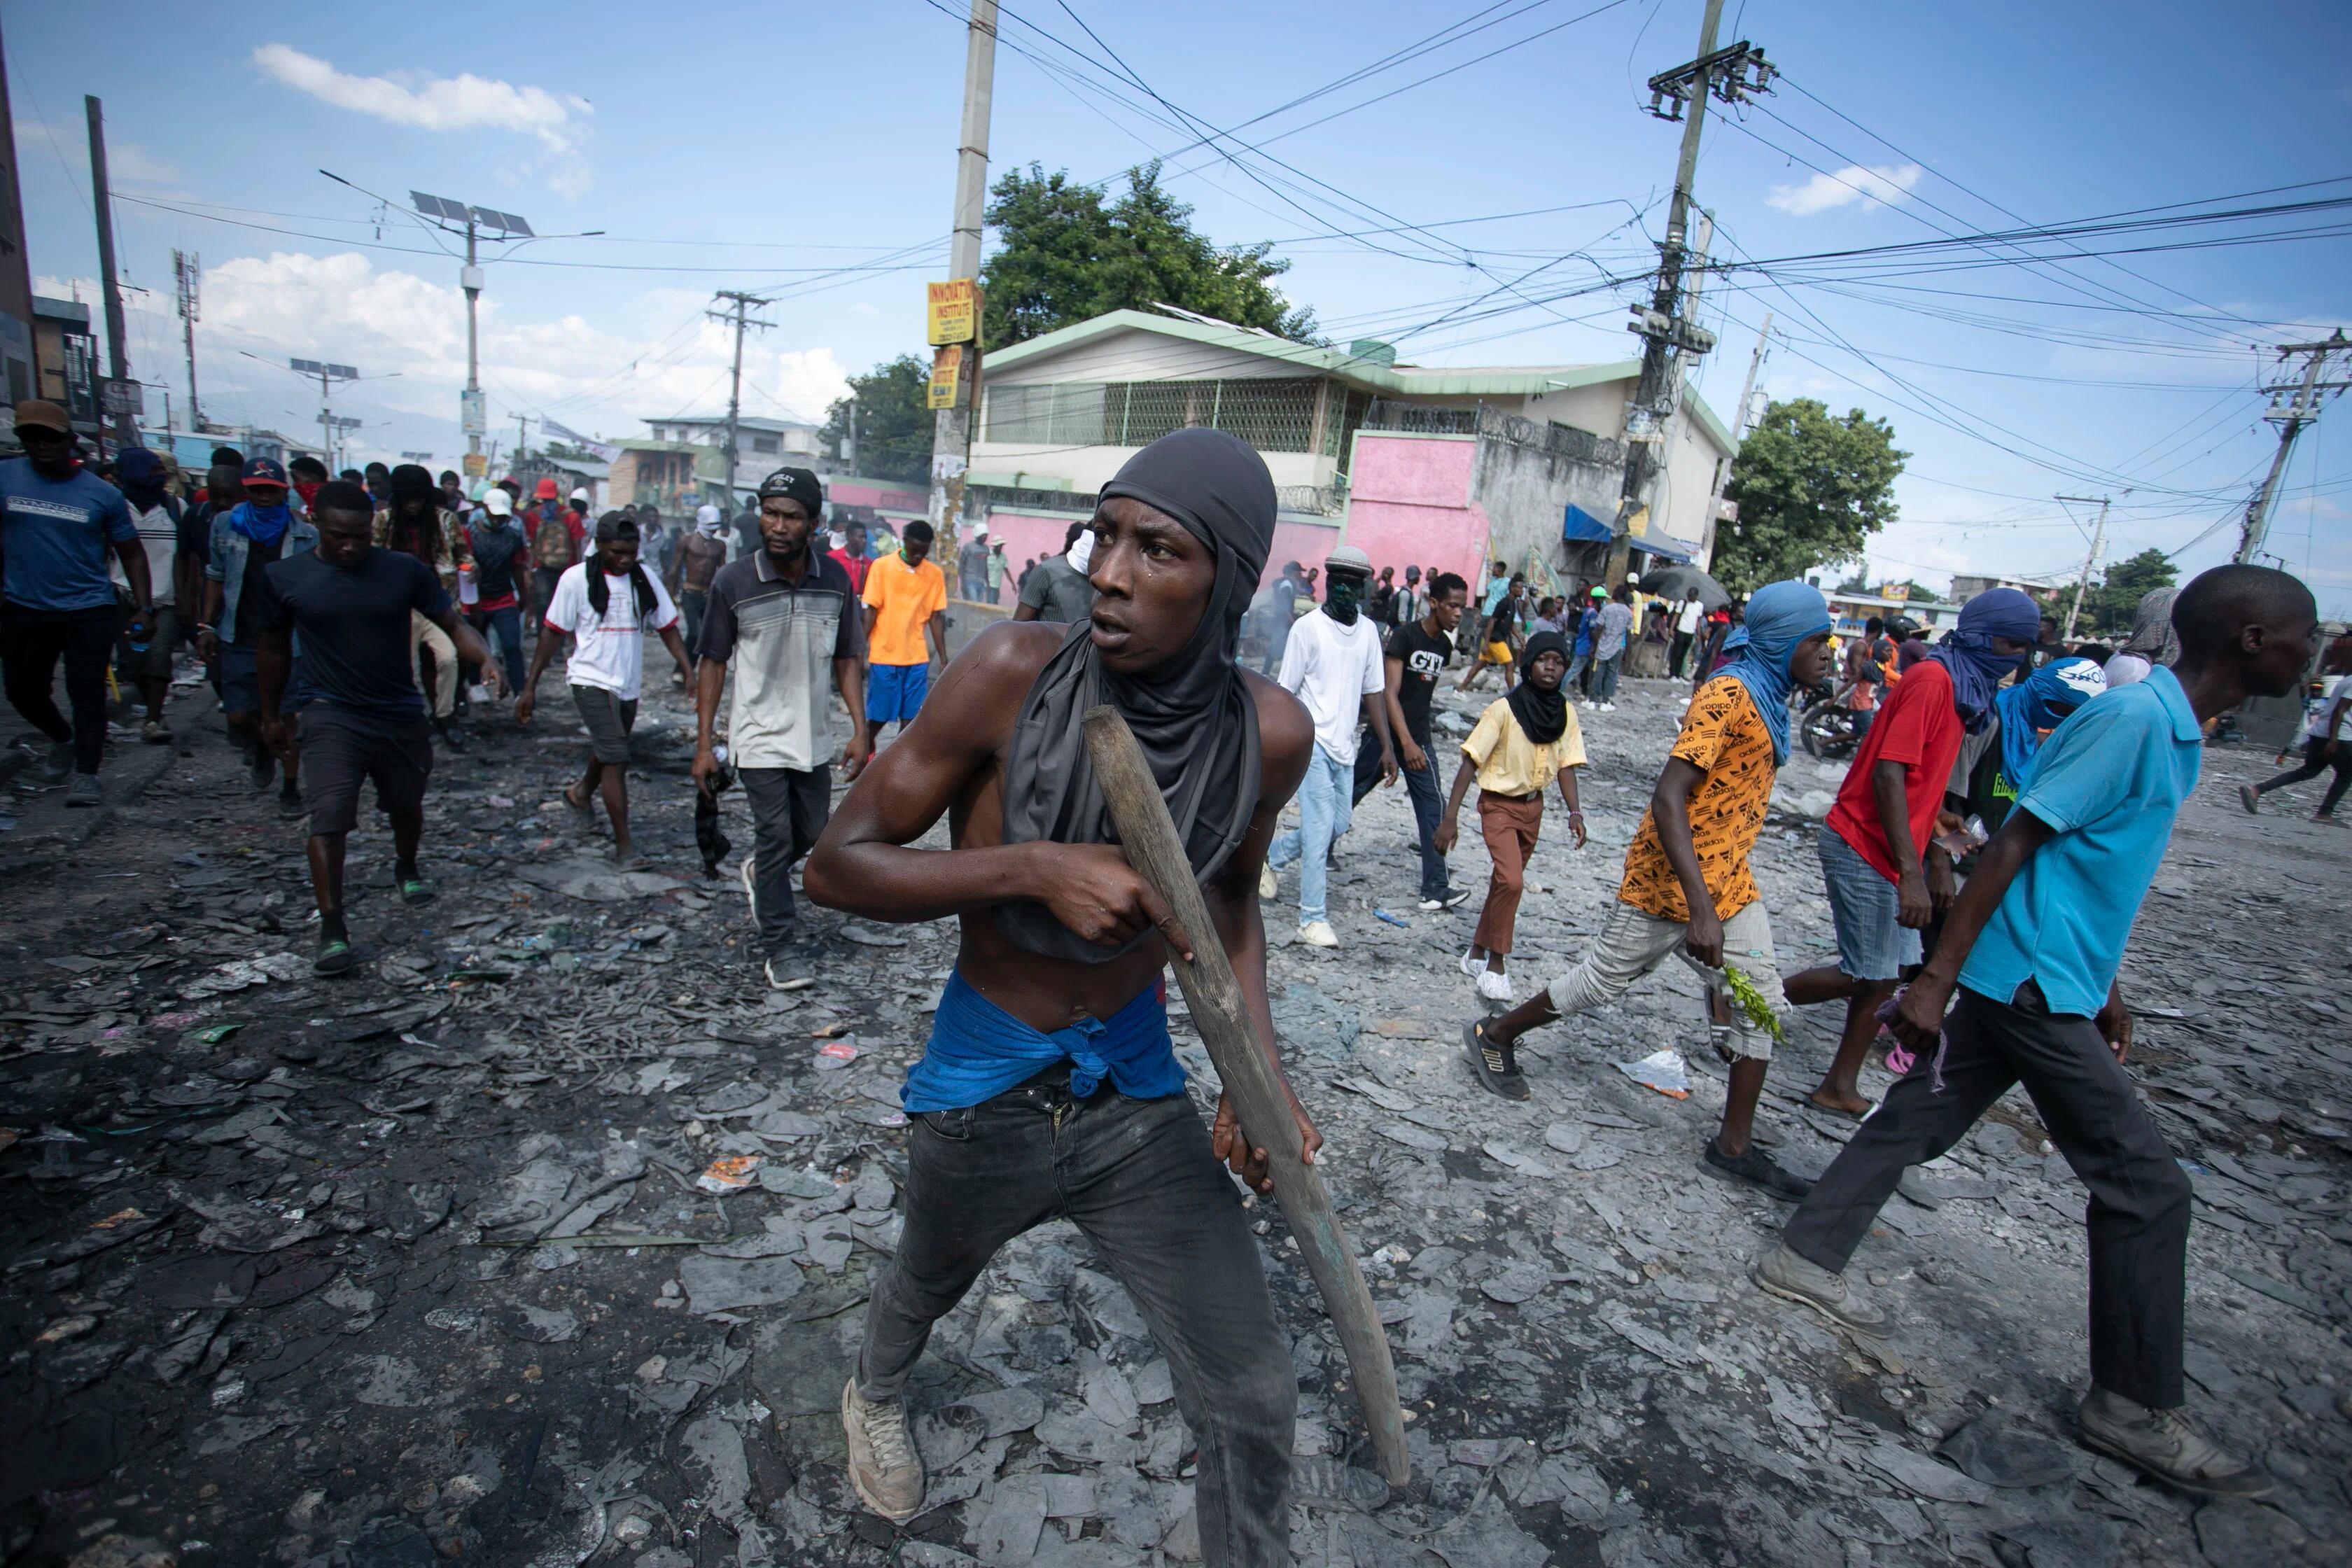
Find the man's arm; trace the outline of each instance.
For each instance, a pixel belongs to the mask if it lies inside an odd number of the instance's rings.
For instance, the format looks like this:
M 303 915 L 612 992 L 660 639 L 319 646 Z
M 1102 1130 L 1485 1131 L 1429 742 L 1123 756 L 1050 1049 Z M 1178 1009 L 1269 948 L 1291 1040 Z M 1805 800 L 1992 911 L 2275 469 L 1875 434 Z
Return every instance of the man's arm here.
M 532 660 L 525 678 L 522 689 L 517 696 L 514 715 L 518 725 L 528 725 L 531 721 L 535 708 L 536 692 L 543 674 L 552 659 L 558 646 L 570 630 L 549 621 L 542 614 L 541 636 L 535 639 Z
M 696 686 L 697 749 L 690 770 L 698 787 L 707 792 L 718 766 L 715 752 L 715 721 L 727 674 L 727 658 L 715 654 L 705 654 L 697 668 Z
M 2331 709 L 2326 729 L 2325 755 L 2332 756 L 2341 742 L 2342 727 L 2348 712 L 2352 712 L 2352 678 L 2347 678 Z
M 112 541 L 113 547 L 129 582 L 136 612 L 134 623 L 152 632 L 153 625 L 153 596 L 151 572 L 143 543 L 134 533 L 130 539 Z
M 503 679 L 490 650 L 478 633 L 459 613 L 455 601 L 446 597 L 437 614 L 428 614 L 427 617 L 450 637 L 459 657 L 476 664 L 481 671 L 484 685 L 494 696 L 502 694 Z
M 288 728 L 280 710 L 290 670 L 290 630 L 282 626 L 262 632 L 256 639 L 256 661 L 258 688 L 260 725 L 263 743 L 282 759 L 289 750 Z
M 670 623 L 659 628 L 657 635 L 677 666 L 682 680 L 691 684 L 693 678 L 693 663 L 684 645 L 677 620 L 675 616 Z
M 946 618 L 943 611 L 933 611 L 926 622 L 926 633 L 939 664 L 943 668 L 950 659 L 945 642 L 946 631 Z
M 1653 791 L 1652 816 L 1666 859 L 1683 890 L 1688 913 L 1685 948 L 1693 959 L 1710 968 L 1722 967 L 1723 942 L 1721 924 L 1695 849 L 1687 807 L 1688 798 L 1706 775 L 1704 770 L 1685 757 L 1670 756 Z
M 952 721 L 912 725 L 871 763 L 834 815 L 805 866 L 803 879 L 808 897 L 822 905 L 886 922 L 914 923 L 1024 900 L 1042 902 L 1061 923 L 1087 941 L 1121 944 L 1156 925 L 1179 946 L 1174 915 L 1113 845 L 1062 845 L 1045 840 L 935 851 L 910 847 L 949 808 L 971 776 L 992 763 L 999 737 L 1008 734 L 1040 663 L 1031 635 L 990 628 L 946 671 L 929 704 Z
M 1578 848 L 1585 847 L 1588 837 L 1580 802 L 1577 777 L 1582 764 L 1573 764 L 1561 767 L 1557 776 L 1558 786 Z
M 1423 771 L 1430 765 L 1427 756 L 1412 736 L 1401 706 L 1401 692 L 1404 666 L 1402 658 L 1384 657 L 1384 678 L 1383 704 L 1400 763 L 1405 769 L 1417 773 Z
M 2033 853 L 2055 835 L 2052 826 L 2022 806 L 2014 810 L 1978 858 L 1977 867 L 1947 915 L 1937 944 L 1925 967 L 1906 993 L 1890 1026 L 1898 1037 L 1916 1049 L 1934 1045 L 1958 975 L 1973 946 L 2018 873 Z
M 1460 808 L 1476 772 L 1476 765 L 1468 755 L 1465 754 L 1457 769 L 1441 822 L 1433 834 L 1433 845 L 1441 856 L 1449 854 L 1458 839 L 1457 819 Z
M 1362 694 L 1360 704 L 1366 721 L 1371 727 L 1380 742 L 1381 754 L 1382 787 L 1392 785 L 1397 778 L 1398 766 L 1393 736 L 1390 724 L 1386 692 L 1383 689 Z
M 872 756 L 872 731 L 865 714 L 865 666 L 860 657 L 837 655 L 833 661 L 835 683 L 852 722 L 852 734 L 845 746 L 843 757 L 845 783 L 857 780 Z
M 1906 763 L 1882 759 L 1874 763 L 1871 779 L 1874 802 L 1891 859 L 1897 871 L 1898 923 L 1912 929 L 1923 929 L 1929 921 L 1933 910 L 1924 868 L 1910 830 L 1905 785 Z

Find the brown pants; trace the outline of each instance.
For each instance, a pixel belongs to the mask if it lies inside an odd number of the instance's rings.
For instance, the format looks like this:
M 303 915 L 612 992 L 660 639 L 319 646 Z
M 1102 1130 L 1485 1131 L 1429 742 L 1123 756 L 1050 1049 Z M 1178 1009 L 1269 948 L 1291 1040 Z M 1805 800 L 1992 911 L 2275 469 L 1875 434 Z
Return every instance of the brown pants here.
M 1516 917 L 1523 891 L 1525 866 L 1538 841 L 1543 815 L 1543 798 L 1540 793 L 1518 798 L 1482 793 L 1479 801 L 1482 836 L 1493 864 L 1489 886 L 1473 940 L 1475 945 L 1489 953 L 1507 954 L 1511 951 Z

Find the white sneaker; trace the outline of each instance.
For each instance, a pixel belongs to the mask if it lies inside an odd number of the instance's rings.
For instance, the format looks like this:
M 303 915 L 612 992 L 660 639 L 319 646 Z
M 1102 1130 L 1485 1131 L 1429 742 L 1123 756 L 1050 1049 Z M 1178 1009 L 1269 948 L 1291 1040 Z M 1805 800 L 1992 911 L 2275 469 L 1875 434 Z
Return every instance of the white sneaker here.
M 1580 706 L 1588 710 L 1593 710 L 1596 707 L 1595 702 L 1589 699 L 1581 700 Z
M 1298 940 L 1308 945 L 1327 949 L 1337 948 L 1340 942 L 1328 921 L 1314 921 L 1302 923 L 1298 929 Z
M 1271 865 L 1262 863 L 1258 885 L 1258 893 L 1261 899 L 1271 900 L 1278 897 L 1278 886 L 1276 874 Z
M 1465 902 L 1469 895 L 1467 889 L 1451 891 L 1442 899 L 1425 899 L 1419 900 L 1418 909 L 1424 912 L 1434 912 L 1454 908 Z
M 1600 706 L 1598 710 L 1603 712 L 1613 712 L 1617 710 L 1617 706 L 1612 701 L 1604 701 Z
M 1474 956 L 1475 949 L 1466 949 L 1458 963 L 1458 966 L 1465 976 L 1475 979 L 1485 971 L 1485 958 Z
M 1510 984 L 1507 974 L 1482 968 L 1477 973 L 1475 986 L 1478 994 L 1488 1001 L 1508 1003 L 1514 999 Z
M 747 855 L 740 866 L 740 882 L 749 904 L 753 920 L 757 921 L 757 898 L 755 876 L 755 857 Z
M 908 1431 L 903 1401 L 869 1402 L 858 1395 L 854 1376 L 845 1386 L 842 1405 L 849 1478 L 859 1497 L 877 1513 L 901 1524 L 921 1513 L 927 1491 L 927 1480 L 919 1454 Z

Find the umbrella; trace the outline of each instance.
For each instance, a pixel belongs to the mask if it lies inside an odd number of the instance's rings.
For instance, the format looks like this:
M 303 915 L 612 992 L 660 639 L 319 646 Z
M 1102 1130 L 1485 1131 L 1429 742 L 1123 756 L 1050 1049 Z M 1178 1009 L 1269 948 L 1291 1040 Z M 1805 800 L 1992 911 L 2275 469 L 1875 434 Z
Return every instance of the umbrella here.
M 1706 572 L 1695 566 L 1676 564 L 1667 566 L 1646 574 L 1639 584 L 1646 595 L 1672 602 L 1678 601 L 1687 590 L 1695 589 L 1704 607 L 1710 612 L 1727 605 L 1732 596 Z

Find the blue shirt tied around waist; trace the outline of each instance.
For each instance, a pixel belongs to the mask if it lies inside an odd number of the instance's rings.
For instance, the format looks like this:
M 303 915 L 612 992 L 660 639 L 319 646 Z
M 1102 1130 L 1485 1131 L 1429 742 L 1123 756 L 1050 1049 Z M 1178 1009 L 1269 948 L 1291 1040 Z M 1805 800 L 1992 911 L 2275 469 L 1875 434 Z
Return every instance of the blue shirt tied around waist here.
M 908 1114 L 965 1109 L 993 1098 L 1066 1059 L 1071 1063 L 1070 1091 L 1076 1098 L 1089 1096 L 1107 1077 L 1120 1095 L 1142 1100 L 1182 1093 L 1186 1076 L 1175 1058 L 1156 981 L 1106 1021 L 1087 1018 L 1048 1035 L 990 1003 L 958 971 L 951 974 L 942 993 L 925 1054 L 911 1069 L 900 1099 Z

